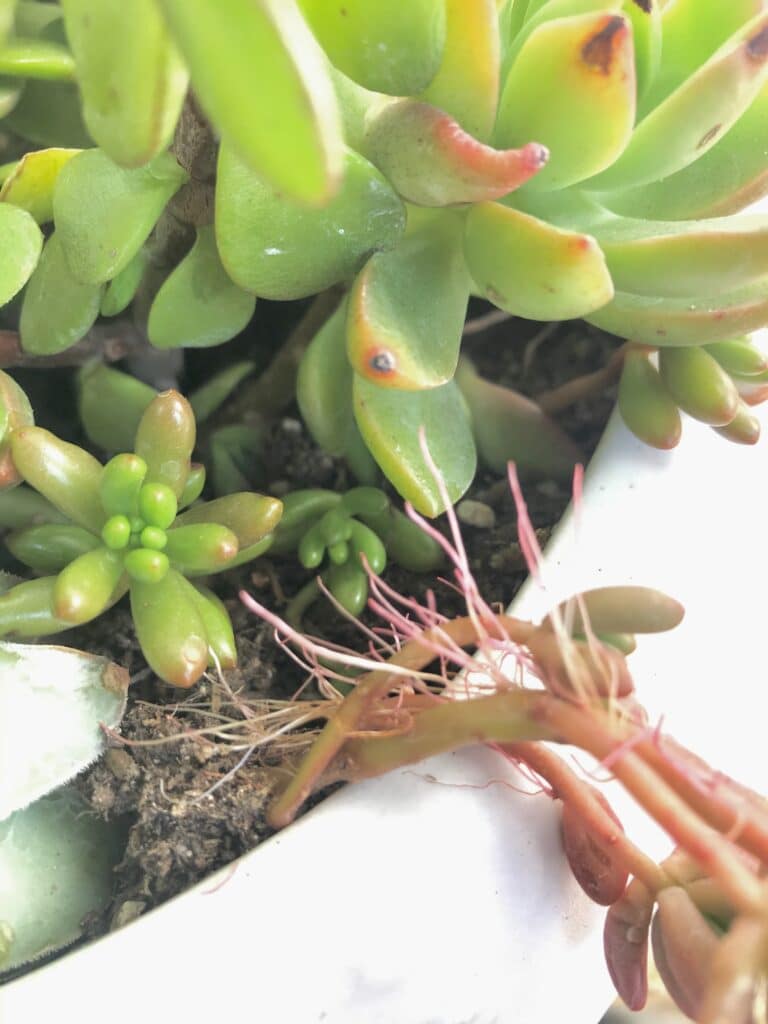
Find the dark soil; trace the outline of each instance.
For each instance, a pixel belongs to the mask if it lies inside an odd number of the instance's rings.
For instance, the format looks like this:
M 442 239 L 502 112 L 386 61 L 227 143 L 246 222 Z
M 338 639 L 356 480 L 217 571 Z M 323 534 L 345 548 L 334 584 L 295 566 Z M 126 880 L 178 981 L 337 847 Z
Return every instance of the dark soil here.
M 172 690 L 154 678 L 134 640 L 128 609 L 118 607 L 96 622 L 68 635 L 69 644 L 110 656 L 129 670 L 133 681 L 131 701 L 122 727 L 123 745 L 116 741 L 103 759 L 79 779 L 79 788 L 96 812 L 128 822 L 128 837 L 124 857 L 116 871 L 114 903 L 100 920 L 92 922 L 92 934 L 127 922 L 236 858 L 270 835 L 263 813 L 276 786 L 285 779 L 287 765 L 251 752 L 245 740 L 236 748 L 212 736 L 189 736 L 190 731 L 212 724 L 205 711 L 222 696 L 217 683 L 204 683 L 191 694 Z M 484 375 L 533 395 L 605 365 L 617 341 L 583 324 L 565 324 L 537 343 L 539 325 L 512 320 L 467 339 L 466 349 Z M 227 675 L 227 684 L 242 700 L 289 699 L 304 681 L 297 667 L 274 645 L 270 629 L 244 609 L 235 595 L 243 585 L 271 608 L 283 612 L 287 600 L 311 577 L 294 561 L 264 559 L 220 580 L 218 589 L 232 613 L 241 657 L 240 669 Z M 481 471 L 469 497 L 487 507 L 481 511 L 493 525 L 464 527 L 464 539 L 483 593 L 488 601 L 508 604 L 527 575 L 517 538 L 514 508 L 503 480 Z M 266 491 L 279 494 L 296 487 L 317 486 L 341 488 L 351 485 L 344 466 L 316 450 L 298 419 L 290 415 L 275 426 L 267 456 Z M 608 391 L 598 398 L 573 404 L 558 420 L 589 457 L 600 436 L 615 396 Z M 542 545 L 569 502 L 569 487 L 560 480 L 525 480 L 526 499 Z M 443 611 L 459 612 L 459 598 L 445 585 L 392 568 L 386 578 L 404 593 L 417 594 L 434 587 Z M 304 619 L 307 630 L 345 642 L 354 640 L 353 630 L 328 608 L 315 604 Z M 238 717 L 238 709 L 224 706 L 217 710 Z

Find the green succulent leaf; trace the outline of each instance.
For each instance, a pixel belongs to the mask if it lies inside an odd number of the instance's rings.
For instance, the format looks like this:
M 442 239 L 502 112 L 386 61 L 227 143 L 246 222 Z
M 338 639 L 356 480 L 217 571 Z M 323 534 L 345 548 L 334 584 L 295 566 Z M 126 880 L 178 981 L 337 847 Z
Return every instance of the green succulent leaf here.
M 212 376 L 188 397 L 197 422 L 202 422 L 214 413 L 226 400 L 243 380 L 255 370 L 255 363 L 249 359 L 231 364 Z
M 332 595 L 349 614 L 356 617 L 360 615 L 365 607 L 368 596 L 368 577 L 366 572 L 357 561 L 351 559 L 341 564 L 332 564 L 322 573 L 322 577 Z
M 52 41 L 41 39 L 15 37 L 0 48 L 0 75 L 22 78 L 28 78 L 52 82 L 72 82 L 75 78 L 75 64 L 72 56 L 65 46 Z
M 602 12 L 558 19 L 540 25 L 525 42 L 512 67 L 503 88 L 495 132 L 495 145 L 511 147 L 533 139 L 547 147 L 551 155 L 547 164 L 525 187 L 531 191 L 559 189 L 585 179 L 610 166 L 630 142 L 635 114 L 635 78 L 631 25 L 625 17 Z
M 192 523 L 178 526 L 168 532 L 165 552 L 173 565 L 185 575 L 189 573 L 214 573 L 226 568 L 233 558 L 237 555 L 239 548 L 237 536 L 225 526 L 217 523 Z
M 299 369 L 296 387 L 296 396 L 304 422 L 317 443 L 332 455 L 352 457 L 353 470 L 359 479 L 375 479 L 376 465 L 366 449 L 355 420 L 352 395 L 353 373 L 346 351 L 346 303 L 342 303 L 317 334 L 304 353 Z
M 190 584 L 188 593 L 198 612 L 205 628 L 210 657 L 208 661 L 216 667 L 225 669 L 235 667 L 237 663 L 237 649 L 231 620 L 224 604 L 213 591 L 199 584 Z
M 71 271 L 57 231 L 47 241 L 24 294 L 19 324 L 22 347 L 32 355 L 52 355 L 70 348 L 86 334 L 97 318 L 101 299 L 102 286 L 98 284 L 85 284 L 76 279 Z
M 120 858 L 119 844 L 116 840 L 114 824 L 89 813 L 84 801 L 74 790 L 66 789 L 44 797 L 25 809 L 16 812 L 0 824 L 0 903 L 3 909 L 0 931 L 10 939 L 4 943 L 0 970 L 10 970 L 70 944 L 82 936 L 84 919 L 106 908 L 112 893 L 114 869 Z M 55 884 L 40 885 L 41 878 L 56 879 Z
M 679 408 L 666 387 L 657 369 L 653 364 L 646 350 L 632 349 L 626 353 L 620 379 L 618 395 L 618 409 L 627 427 L 641 440 L 652 447 L 664 450 L 674 448 L 679 442 L 682 431 L 682 422 Z
M 643 100 L 651 86 L 656 80 L 662 56 L 662 42 L 666 48 L 667 42 L 662 26 L 662 0 L 624 0 L 621 9 L 632 25 L 638 98 Z
M 378 0 L 350 0 L 341 5 L 321 0 L 299 0 L 302 11 L 329 58 L 344 74 L 369 89 L 393 95 L 407 95 L 419 92 L 428 86 L 439 70 L 446 40 L 445 0 L 412 0 L 406 5 L 383 4 Z
M 155 390 L 132 376 L 100 363 L 84 366 L 78 376 L 78 412 L 87 437 L 95 444 L 109 452 L 123 452 L 131 450 L 141 417 L 156 396 Z
M 682 169 L 706 153 L 748 108 L 768 78 L 768 14 L 763 14 L 750 22 L 636 126 L 628 145 L 612 165 L 589 181 L 588 188 L 597 190 L 623 188 L 659 180 Z
M 143 165 L 163 150 L 170 140 L 187 90 L 188 75 L 154 0 L 134 0 L 129 6 L 119 0 L 64 0 L 63 7 L 67 35 L 75 57 L 85 120 L 91 135 L 108 156 L 120 165 L 131 167 Z
M 33 218 L 27 211 L 3 201 L 0 205 L 0 236 L 2 243 L 0 250 L 0 306 L 9 301 L 23 286 L 31 276 L 38 262 L 43 246 L 43 236 Z
M 25 528 L 5 536 L 5 543 L 15 558 L 37 572 L 44 574 L 57 573 L 79 556 L 100 546 L 100 540 L 89 531 L 81 527 L 61 524 L 42 524 Z
M 195 525 L 217 524 L 225 527 L 234 534 L 240 548 L 246 548 L 260 541 L 276 529 L 280 521 L 284 505 L 277 499 L 254 492 L 241 492 L 198 504 L 179 515 L 169 536 L 174 534 L 177 527 L 185 527 Z
M 470 409 L 474 437 L 479 457 L 485 464 L 498 473 L 505 473 L 508 462 L 513 461 L 520 470 L 549 475 L 569 481 L 575 464 L 584 461 L 584 456 L 573 442 L 535 402 L 512 390 L 501 387 L 481 378 L 468 359 L 461 358 L 455 379 Z
M 383 176 L 361 156 L 347 149 L 344 159 L 344 179 L 339 191 L 323 209 L 309 210 L 297 205 L 263 182 L 225 142 L 220 148 L 216 194 L 216 237 L 222 261 L 232 279 L 243 288 L 265 298 L 288 299 L 314 294 L 350 277 L 358 270 L 370 252 L 392 247 L 406 226 L 404 206 Z
M 465 227 L 464 248 L 469 270 L 480 292 L 497 306 L 515 315 L 537 320 L 560 320 L 581 317 L 606 304 L 613 297 L 613 286 L 600 245 L 589 235 L 558 228 L 542 220 L 498 203 L 476 204 L 468 214 Z
M 48 576 L 20 583 L 0 594 L 0 636 L 10 635 L 20 639 L 38 638 L 58 633 L 72 628 L 73 623 L 57 618 L 53 611 L 53 594 L 57 576 Z
M 422 206 L 443 206 L 498 198 L 521 186 L 544 167 L 549 155 L 544 147 L 526 138 L 519 140 L 520 148 L 498 150 L 479 142 L 461 128 L 451 116 L 430 104 L 402 98 L 382 105 L 368 117 L 362 145 L 365 154 L 387 177 L 405 199 Z
M 100 312 L 102 316 L 110 317 L 115 316 L 124 311 L 130 304 L 135 296 L 148 265 L 149 259 L 147 248 L 143 246 L 126 265 L 107 285 L 101 303 Z
M 659 370 L 663 381 L 672 397 L 682 409 L 694 418 L 714 426 L 723 426 L 731 422 L 739 409 L 739 396 L 734 382 L 716 360 L 703 347 L 692 346 L 683 348 L 670 347 L 659 351 Z
M 750 411 L 749 407 L 744 401 L 740 401 L 737 412 L 730 422 L 722 426 L 713 428 L 716 432 L 726 439 L 734 443 L 746 445 L 755 445 L 761 437 L 761 424 L 759 419 Z
M 24 485 L 0 492 L 0 526 L 13 530 L 44 523 L 67 523 L 68 518 L 64 515 L 40 494 Z
M 21 478 L 12 458 L 10 442 L 13 432 L 21 427 L 33 425 L 34 418 L 31 406 L 25 393 L 12 377 L 0 370 L 0 490 L 16 487 L 20 482 Z
M 615 212 L 637 217 L 675 219 L 689 219 L 734 213 L 768 192 L 768 86 L 764 84 L 757 96 L 733 126 L 706 152 L 686 167 L 657 181 L 631 188 L 597 194 L 598 198 Z
M 669 631 L 677 627 L 684 617 L 684 609 L 680 602 L 656 589 L 642 586 L 607 586 L 589 590 L 560 604 L 558 608 L 561 614 L 568 614 L 571 618 L 571 627 L 574 632 L 583 633 L 585 629 L 585 617 L 594 632 L 614 634 L 652 634 Z
M 687 346 L 707 344 L 750 332 L 764 326 L 768 317 L 768 295 L 763 281 L 749 287 L 719 295 L 666 298 L 642 296 L 618 291 L 610 303 L 586 317 L 588 321 L 609 332 L 641 343 L 657 346 Z
M 356 280 L 349 295 L 347 325 L 348 358 L 357 373 L 382 386 L 411 389 L 435 387 L 451 379 L 457 363 L 470 286 L 461 248 L 461 220 L 452 218 L 439 226 L 406 236 L 392 251 L 374 254 Z
M 195 683 L 205 671 L 208 661 L 208 641 L 205 625 L 198 609 L 196 600 L 189 593 L 190 583 L 172 567 L 160 581 L 147 583 L 133 580 L 130 587 L 131 610 L 141 648 L 151 668 L 163 680 L 175 686 L 189 687 Z
M 123 560 L 119 554 L 103 546 L 99 546 L 80 555 L 59 573 L 53 591 L 53 612 L 56 617 L 74 625 L 85 623 L 98 616 L 114 602 L 114 596 L 119 587 L 124 575 Z
M 42 146 L 80 149 L 92 146 L 93 142 L 89 135 L 82 118 L 79 91 L 74 83 L 28 80 L 6 118 L 4 126 L 33 144 Z
M 112 279 L 127 266 L 143 245 L 168 201 L 186 179 L 185 173 L 170 153 L 163 153 L 144 168 L 122 169 L 100 150 L 89 150 L 76 155 L 60 172 L 54 196 L 54 213 L 57 230 L 74 278 L 85 283 L 101 283 Z
M 14 463 L 25 480 L 72 521 L 98 534 L 104 522 L 99 490 L 102 467 L 95 458 L 78 446 L 63 441 L 45 429 L 34 426 L 26 426 L 14 431 L 10 441 Z
M 713 356 L 728 374 L 740 376 L 754 376 L 762 374 L 768 371 L 768 355 L 759 349 L 749 336 L 719 342 L 706 346 L 706 351 Z
M 14 109 L 22 95 L 25 85 L 22 80 L 5 77 L 0 77 L 0 118 L 6 118 Z
M 450 114 L 466 132 L 481 140 L 488 139 L 494 123 L 499 87 L 500 44 L 499 23 L 496 0 L 446 0 L 445 8 L 446 26 L 446 39 L 440 66 L 423 94 L 427 102 Z
M 464 493 L 474 477 L 476 466 L 476 454 L 468 411 L 457 386 L 452 380 L 440 387 L 414 392 L 379 387 L 357 374 L 354 383 L 355 416 L 363 438 L 383 472 L 405 500 L 409 500 L 422 515 L 435 516 L 444 510 L 438 487 L 421 450 L 419 433 L 423 428 L 430 453 L 443 479 L 451 502 L 457 501 Z
M 185 398 L 175 391 L 166 391 L 156 396 L 147 408 L 139 422 L 134 447 L 135 454 L 144 459 L 148 467 L 147 482 L 167 485 L 178 498 L 183 492 L 190 470 L 190 459 L 196 439 L 195 419 L 191 407 Z
M 16 0 L 0 0 L 0 47 L 4 44 L 11 29 L 14 23 L 14 9 L 16 4 Z
M 214 6 L 205 0 L 159 0 L 159 4 L 190 69 L 196 95 L 225 141 L 232 145 L 253 171 L 294 200 L 317 206 L 329 200 L 341 181 L 343 152 L 338 110 L 325 59 L 292 0 L 222 0 Z
M 0 201 L 11 204 L 29 212 L 39 225 L 51 220 L 53 216 L 53 192 L 60 170 L 80 150 L 72 149 L 50 148 L 27 153 L 19 160 L 13 172 L 6 178 L 0 191 Z
M 256 305 L 255 297 L 235 284 L 222 266 L 217 249 L 213 225 L 198 228 L 195 242 L 192 248 L 162 284 L 150 308 L 147 329 L 149 340 L 156 348 L 208 347 L 220 344 L 239 334 L 251 319 Z

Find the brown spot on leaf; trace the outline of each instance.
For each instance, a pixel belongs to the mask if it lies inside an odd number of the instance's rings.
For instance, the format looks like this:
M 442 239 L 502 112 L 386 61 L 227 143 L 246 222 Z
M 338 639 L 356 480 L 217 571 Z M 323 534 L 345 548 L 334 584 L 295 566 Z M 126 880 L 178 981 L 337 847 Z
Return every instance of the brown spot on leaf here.
M 368 364 L 371 370 L 379 377 L 389 377 L 395 372 L 396 366 L 396 360 L 394 355 L 390 350 L 384 349 L 380 349 L 372 354 L 368 360 Z
M 622 16 L 612 16 L 607 18 L 602 28 L 592 35 L 582 47 L 581 58 L 587 66 L 606 76 L 611 73 L 614 55 L 618 44 L 627 29 L 627 24 Z
M 763 63 L 768 57 L 768 25 L 766 25 L 746 42 L 745 49 L 748 58 L 759 63 Z
M 701 148 L 711 142 L 720 131 L 722 128 L 722 124 L 720 123 L 715 125 L 711 128 L 702 136 L 697 145 L 697 149 Z

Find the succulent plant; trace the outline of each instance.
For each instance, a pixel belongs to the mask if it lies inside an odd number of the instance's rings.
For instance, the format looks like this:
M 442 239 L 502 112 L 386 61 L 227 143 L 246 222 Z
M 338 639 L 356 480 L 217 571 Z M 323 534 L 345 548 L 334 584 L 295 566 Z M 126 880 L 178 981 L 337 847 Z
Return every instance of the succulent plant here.
M 768 100 L 768 15 L 761 0 L 736 0 L 724 13 L 720 0 L 416 0 L 406 9 L 369 0 L 337 6 L 314 0 L 230 0 L 214 8 L 170 0 L 145 0 L 129 10 L 114 0 L 67 0 L 60 6 L 20 1 L 5 17 L 0 61 L 3 122 L 23 143 L 46 146 L 2 168 L 0 302 L 21 290 L 20 336 L 28 354 L 57 354 L 83 336 L 99 314 L 116 315 L 130 305 L 151 343 L 160 348 L 217 345 L 243 330 L 259 297 L 288 300 L 346 285 L 343 303 L 306 351 L 296 391 L 309 428 L 325 448 L 346 456 L 361 483 L 374 483 L 380 469 L 419 510 L 434 515 L 442 506 L 418 443 L 418 427 L 425 428 L 452 501 L 465 492 L 479 456 L 494 466 L 512 457 L 564 474 L 579 455 L 544 413 L 459 362 L 468 297 L 480 296 L 512 315 L 533 320 L 585 319 L 629 341 L 620 407 L 633 431 L 650 443 L 669 447 L 679 433 L 679 409 L 698 415 L 732 440 L 751 442 L 758 431 L 746 405 L 764 398 L 764 367 L 732 360 L 745 335 L 767 322 L 768 220 L 736 213 L 767 190 L 768 174 L 762 136 Z M 70 112 L 52 119 L 56 103 Z
M 310 489 L 291 492 L 284 498 L 282 518 L 277 528 L 270 551 L 272 555 L 296 554 L 304 568 L 318 571 L 332 596 L 347 613 L 358 617 L 368 601 L 368 570 L 378 576 L 385 569 L 388 557 L 404 568 L 419 572 L 434 570 L 443 563 L 442 551 L 438 544 L 394 506 L 382 489 L 361 485 L 342 494 L 330 490 Z M 303 610 L 321 593 L 317 581 L 313 579 L 292 600 L 286 612 L 289 621 L 300 625 Z
M 11 588 L 0 596 L 0 634 L 26 638 L 51 635 L 92 620 L 129 592 L 138 639 L 148 662 L 160 678 L 179 686 L 192 685 L 211 663 L 230 668 L 238 659 L 229 615 L 217 596 L 195 579 L 251 560 L 269 547 L 283 507 L 278 500 L 248 491 L 197 504 L 205 479 L 204 467 L 190 462 L 195 440 L 195 419 L 189 403 L 177 392 L 165 392 L 152 399 L 138 422 L 133 452 L 115 455 L 104 467 L 89 453 L 28 422 L 11 426 L 3 439 L 16 471 L 28 485 L 0 494 L 0 523 L 16 528 L 5 539 L 15 558 L 42 575 Z M 7 392 L 23 407 L 20 389 L 8 386 Z

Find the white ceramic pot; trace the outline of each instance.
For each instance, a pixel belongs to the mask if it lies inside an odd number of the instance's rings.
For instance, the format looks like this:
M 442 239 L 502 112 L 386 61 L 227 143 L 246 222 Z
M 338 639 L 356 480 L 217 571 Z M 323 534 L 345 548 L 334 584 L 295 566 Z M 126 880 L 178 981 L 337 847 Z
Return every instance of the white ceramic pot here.
M 560 847 L 557 809 L 547 798 L 520 794 L 515 773 L 487 749 L 470 749 L 340 791 L 291 827 L 224 871 L 125 928 L 0 989 L 0 1021 L 16 1024 L 60 1017 L 78 1024 L 135 1024 L 137 1019 L 205 1024 L 218 1020 L 353 1024 L 596 1024 L 613 996 L 602 958 L 602 911 L 588 902 L 571 877 Z M 529 584 L 513 606 L 517 614 L 535 617 L 576 590 L 613 583 L 651 584 L 681 599 L 687 608 L 685 623 L 671 634 L 642 639 L 630 662 L 642 701 L 670 732 L 747 783 L 766 789 L 768 769 L 760 752 L 764 742 L 766 610 L 760 588 L 768 566 L 763 524 L 768 513 L 768 415 L 762 415 L 767 434 L 756 449 L 739 449 L 693 421 L 686 421 L 682 444 L 670 454 L 652 451 L 635 440 L 614 415 L 587 474 L 580 525 L 568 513 L 545 553 L 546 594 Z M 611 798 L 632 835 L 661 857 L 670 844 L 613 790 Z

